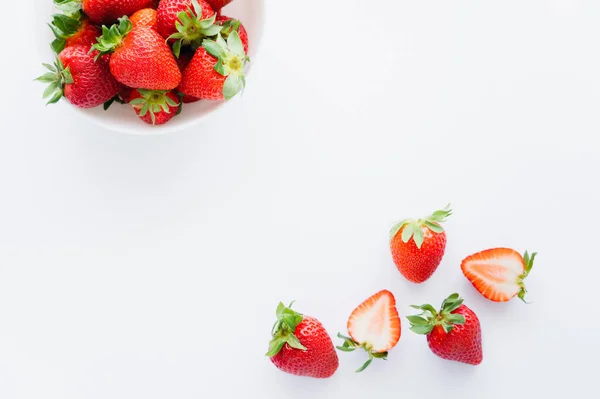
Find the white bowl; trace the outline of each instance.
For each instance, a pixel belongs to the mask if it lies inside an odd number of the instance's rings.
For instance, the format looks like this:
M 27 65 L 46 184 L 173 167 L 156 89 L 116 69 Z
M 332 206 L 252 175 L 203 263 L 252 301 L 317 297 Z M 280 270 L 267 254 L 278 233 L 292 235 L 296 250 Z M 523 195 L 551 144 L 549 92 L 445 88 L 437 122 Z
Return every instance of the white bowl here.
M 222 101 L 201 101 L 190 104 L 184 104 L 182 113 L 164 125 L 158 126 L 151 126 L 140 120 L 130 106 L 115 103 L 105 112 L 102 107 L 87 110 L 74 107 L 64 99 L 57 106 L 68 107 L 90 121 L 110 130 L 128 134 L 145 135 L 165 134 L 187 128 L 206 118 L 217 111 L 226 108 L 228 102 Z M 238 19 L 242 22 L 248 33 L 249 39 L 249 54 L 251 61 L 255 59 L 262 35 L 264 12 L 264 0 L 235 0 L 222 10 L 221 14 Z M 56 12 L 51 1 L 46 1 L 44 6 L 38 8 L 38 23 L 35 24 L 44 30 L 38 34 L 38 46 L 41 57 L 41 62 L 51 62 L 52 58 L 49 45 L 53 38 L 51 31 L 46 25 L 51 19 L 51 15 Z M 252 84 L 252 79 L 249 75 L 252 68 L 252 62 L 248 65 L 246 73 L 248 84 Z M 237 101 L 241 99 L 239 95 L 229 101 Z M 40 101 L 44 101 L 41 98 L 42 87 L 40 93 Z

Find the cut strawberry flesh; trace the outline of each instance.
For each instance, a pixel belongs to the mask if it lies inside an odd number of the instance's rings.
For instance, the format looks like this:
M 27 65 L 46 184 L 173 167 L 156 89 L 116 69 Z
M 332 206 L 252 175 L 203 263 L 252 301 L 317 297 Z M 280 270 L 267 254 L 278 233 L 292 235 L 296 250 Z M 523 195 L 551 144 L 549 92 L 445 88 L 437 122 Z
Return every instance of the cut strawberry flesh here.
M 505 248 L 497 248 L 480 252 L 464 259 L 460 267 L 467 278 L 482 295 L 493 301 L 504 302 L 509 300 L 518 294 L 521 289 L 521 278 L 525 271 L 525 266 L 523 258 L 519 253 L 511 249 Z
M 394 347 L 397 343 L 400 337 L 401 331 L 401 322 L 396 307 L 395 298 L 391 292 L 384 290 L 369 298 L 355 309 L 348 320 L 348 331 L 353 340 L 360 344 L 366 343 L 374 352 L 385 352 Z

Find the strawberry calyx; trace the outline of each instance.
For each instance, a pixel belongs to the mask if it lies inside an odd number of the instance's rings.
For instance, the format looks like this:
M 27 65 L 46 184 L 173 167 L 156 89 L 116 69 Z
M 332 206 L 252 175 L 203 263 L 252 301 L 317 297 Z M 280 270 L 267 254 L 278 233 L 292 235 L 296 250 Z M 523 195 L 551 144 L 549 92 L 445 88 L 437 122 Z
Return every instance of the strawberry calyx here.
M 96 50 L 99 51 L 95 58 L 97 59 L 103 55 L 112 53 L 120 46 L 123 40 L 133 28 L 133 24 L 126 15 L 118 19 L 118 23 L 113 24 L 110 28 L 105 25 L 102 26 L 102 34 L 98 39 L 97 43 L 92 46 L 90 53 Z
M 72 84 L 74 81 L 69 67 L 65 68 L 57 55 L 54 64 L 43 64 L 49 71 L 35 80 L 38 81 L 49 84 L 43 94 L 43 99 L 49 98 L 47 105 L 56 103 L 64 96 L 64 86 L 67 84 Z
M 343 344 L 340 346 L 336 346 L 337 349 L 344 352 L 352 352 L 358 349 L 362 349 L 366 351 L 369 357 L 367 361 L 358 369 L 354 372 L 358 373 L 363 371 L 371 364 L 374 359 L 380 359 L 387 360 L 388 352 L 378 352 L 374 351 L 371 344 L 367 343 L 359 343 L 355 341 L 350 337 L 345 336 L 338 332 L 337 337 L 344 340 Z
M 416 245 L 419 250 L 424 242 L 423 227 L 426 227 L 435 233 L 443 233 L 444 229 L 441 225 L 452 213 L 452 211 L 449 203 L 444 209 L 435 211 L 434 213 L 424 218 L 416 219 L 406 219 L 399 222 L 393 226 L 390 232 L 390 241 L 394 239 L 401 229 L 404 227 L 401 238 L 404 243 L 408 243 L 412 237 Z
M 131 100 L 129 104 L 140 111 L 138 116 L 143 117 L 149 113 L 154 126 L 156 123 L 156 114 L 160 112 L 171 114 L 170 107 L 178 107 L 180 104 L 176 102 L 166 94 L 170 91 L 160 90 L 154 90 L 136 89 L 141 96 L 141 97 Z
M 76 13 L 82 9 L 82 0 L 54 0 L 54 3 L 56 7 L 57 8 L 65 13 L 72 15 Z
M 453 314 L 452 312 L 460 307 L 463 302 L 458 293 L 454 293 L 444 300 L 442 304 L 441 308 L 438 312 L 430 304 L 418 305 L 412 305 L 410 306 L 423 312 L 419 315 L 406 316 L 410 323 L 410 328 L 414 333 L 426 335 L 432 332 L 436 326 L 441 326 L 446 333 L 450 333 L 455 325 L 461 325 L 465 323 L 465 319 L 463 315 L 459 314 Z
M 173 45 L 173 52 L 178 59 L 183 45 L 191 45 L 195 50 L 201 46 L 203 39 L 216 36 L 223 28 L 219 25 L 215 24 L 216 18 L 216 14 L 206 19 L 202 19 L 202 8 L 196 0 L 192 0 L 192 6 L 187 11 L 183 11 L 178 14 L 178 19 L 175 23 L 177 32 L 168 37 L 167 40 L 177 40 Z
M 76 34 L 82 26 L 82 15 L 81 11 L 77 11 L 72 14 L 56 14 L 52 16 L 52 21 L 49 25 L 56 39 L 51 44 L 52 49 L 57 55 L 66 47 L 66 40 Z
M 518 296 L 523 302 L 528 303 L 525 299 L 525 296 L 527 292 L 524 282 L 525 279 L 529 274 L 533 266 L 533 263 L 537 253 L 535 252 L 530 255 L 527 250 L 526 250 L 523 256 L 525 266 L 525 270 L 523 274 L 518 278 L 518 283 L 520 290 Z
M 237 31 L 232 31 L 225 40 L 221 34 L 218 34 L 216 40 L 205 39 L 202 45 L 206 51 L 218 60 L 214 67 L 215 71 L 222 75 L 227 77 L 224 84 L 223 93 L 225 99 L 229 100 L 245 88 L 246 83 L 244 71 L 244 67 L 249 60 L 245 52 L 243 44 Z
M 308 349 L 301 344 L 299 340 L 294 333 L 297 327 L 303 320 L 303 315 L 291 309 L 293 302 L 287 307 L 282 303 L 280 302 L 276 310 L 276 314 L 277 320 L 272 329 L 272 339 L 269 344 L 269 350 L 265 356 L 272 357 L 278 354 L 284 346 L 286 344 L 295 349 L 306 351 Z
M 220 32 L 222 36 L 226 39 L 227 39 L 232 32 L 235 31 L 239 33 L 239 30 L 241 26 L 241 21 L 232 18 L 225 21 L 221 24 L 222 29 Z

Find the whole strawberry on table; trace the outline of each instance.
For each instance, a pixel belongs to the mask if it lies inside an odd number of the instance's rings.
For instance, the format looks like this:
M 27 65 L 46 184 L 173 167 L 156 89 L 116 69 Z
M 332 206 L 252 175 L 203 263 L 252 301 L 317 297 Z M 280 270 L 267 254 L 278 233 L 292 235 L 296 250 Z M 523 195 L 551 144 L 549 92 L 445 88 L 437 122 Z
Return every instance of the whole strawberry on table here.
M 183 104 L 199 101 L 227 101 L 244 90 L 246 83 L 244 70 L 248 61 L 248 36 L 242 22 L 221 14 L 221 9 L 232 0 L 54 0 L 55 5 L 61 12 L 52 16 L 50 27 L 55 37 L 51 45 L 55 58 L 52 64 L 43 64 L 49 70 L 36 80 L 49 84 L 43 95 L 50 105 L 64 98 L 77 108 L 91 108 L 103 106 L 106 111 L 114 102 L 129 104 L 141 120 L 152 125 L 164 124 L 184 111 Z

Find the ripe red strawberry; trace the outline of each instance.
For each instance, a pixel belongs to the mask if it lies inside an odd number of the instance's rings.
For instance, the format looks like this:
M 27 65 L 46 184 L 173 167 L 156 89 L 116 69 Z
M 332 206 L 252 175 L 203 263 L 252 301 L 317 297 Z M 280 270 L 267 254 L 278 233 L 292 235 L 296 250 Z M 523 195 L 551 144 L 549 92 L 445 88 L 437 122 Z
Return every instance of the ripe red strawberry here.
M 390 234 L 390 247 L 394 263 L 403 276 L 408 280 L 415 283 L 423 283 L 431 277 L 441 262 L 445 251 L 446 243 L 446 234 L 440 223 L 444 222 L 451 214 L 449 206 L 442 210 L 438 210 L 426 218 L 417 220 L 409 219 L 400 222 L 393 227 Z
M 245 53 L 243 44 L 237 31 L 232 31 L 226 40 L 219 34 L 216 41 L 205 39 L 202 47 L 198 49 L 185 71 L 178 90 L 186 95 L 209 100 L 229 100 L 245 88 L 244 66 L 249 60 Z
M 463 273 L 478 291 L 486 298 L 496 302 L 506 302 L 518 295 L 519 298 L 525 302 L 524 298 L 527 291 L 524 284 L 524 280 L 529 274 L 532 268 L 535 257 L 537 253 L 530 254 L 526 251 L 523 257 L 517 252 L 512 249 L 506 248 L 494 248 L 471 255 L 462 261 L 461 266 Z
M 329 378 L 335 373 L 339 365 L 338 357 L 330 337 L 324 327 L 316 318 L 300 314 L 292 310 L 291 305 L 287 308 L 281 302 L 276 309 L 277 320 L 272 330 L 272 337 L 267 355 L 278 369 L 294 375 L 318 378 Z
M 224 39 L 228 39 L 230 32 L 237 31 L 244 46 L 244 51 L 248 54 L 249 45 L 249 41 L 247 32 L 241 21 L 225 16 L 220 15 L 216 19 L 216 24 L 222 26 L 221 35 Z
M 193 44 L 197 47 L 199 47 L 203 38 L 216 35 L 219 31 L 218 27 L 214 27 L 215 13 L 208 3 L 204 0 L 162 0 L 159 5 L 157 12 L 157 31 L 166 39 L 170 39 L 171 42 L 179 43 L 179 46 Z
M 140 10 L 136 12 L 130 16 L 130 20 L 132 23 L 134 28 L 139 27 L 145 27 L 157 30 L 156 29 L 157 25 L 157 11 L 152 8 L 146 8 Z
M 93 23 L 100 24 L 112 24 L 119 18 L 130 15 L 139 10 L 145 8 L 156 8 L 157 0 L 53 0 L 59 9 L 66 10 L 72 12 L 80 7 Z
M 368 353 L 369 358 L 363 366 L 356 371 L 360 372 L 367 368 L 374 358 L 387 359 L 388 351 L 398 344 L 401 334 L 401 322 L 396 307 L 395 299 L 392 293 L 386 290 L 382 290 L 366 300 L 353 311 L 347 322 L 347 326 L 350 337 L 348 337 L 338 334 L 338 337 L 344 339 L 343 345 L 336 348 L 342 351 L 351 352 L 359 348 L 363 349 Z
M 218 11 L 219 11 L 225 6 L 232 2 L 232 0 L 207 0 L 207 1 L 213 9 L 213 10 Z
M 427 335 L 427 340 L 429 347 L 434 354 L 444 359 L 456 361 L 473 365 L 479 365 L 483 359 L 481 326 L 475 313 L 465 305 L 459 295 L 455 293 L 446 299 L 443 303 L 439 313 L 430 305 L 411 306 L 424 312 L 420 315 L 411 316 L 407 317 L 411 325 L 410 329 L 416 333 Z
M 127 17 L 119 18 L 119 24 L 115 24 L 111 28 L 103 27 L 103 34 L 94 48 L 104 54 L 112 53 L 110 59 L 110 70 L 114 77 L 120 82 L 127 86 L 135 88 L 142 88 L 150 90 L 172 90 L 181 82 L 181 75 L 175 59 L 164 39 L 153 29 L 143 27 L 133 28 L 132 23 Z
M 101 31 L 97 27 L 90 23 L 88 19 L 84 17 L 80 11 L 71 15 L 59 14 L 53 15 L 53 20 L 50 26 L 55 36 L 55 40 L 51 44 L 52 48 L 57 55 L 66 47 L 71 46 L 82 45 L 90 47 L 95 43 L 97 38 L 101 35 Z
M 172 91 L 168 91 L 136 89 L 131 93 L 129 104 L 131 104 L 138 116 L 146 123 L 154 125 L 161 125 L 166 123 L 178 114 L 180 104 L 178 96 Z
M 115 96 L 121 90 L 121 85 L 111 76 L 109 68 L 108 57 L 100 57 L 96 61 L 88 46 L 79 45 L 66 47 L 57 57 L 54 65 L 44 64 L 49 72 L 37 79 L 45 83 L 50 83 L 44 94 L 44 98 L 50 98 L 47 104 L 56 103 L 64 96 L 72 104 L 81 108 L 92 108 L 103 104 Z
M 176 59 L 181 72 L 183 73 L 187 67 L 195 53 L 189 48 L 184 48 L 180 54 L 179 58 Z M 196 97 L 185 95 L 182 94 L 182 103 L 194 103 L 200 101 L 200 99 Z

